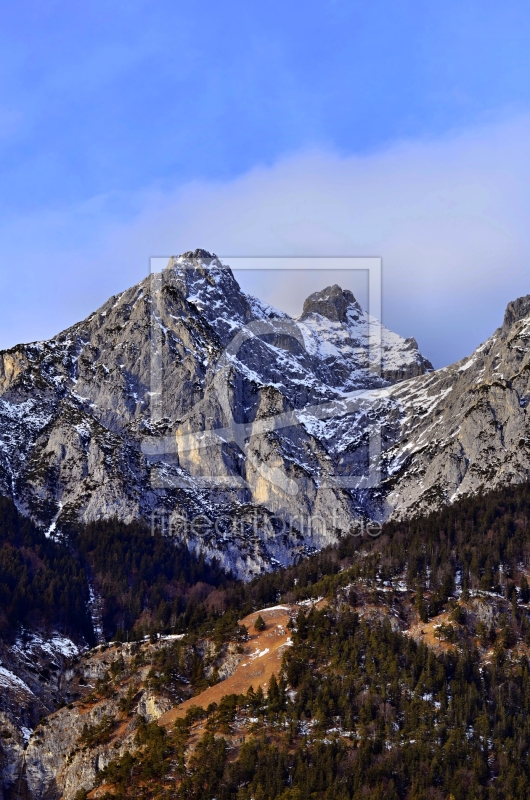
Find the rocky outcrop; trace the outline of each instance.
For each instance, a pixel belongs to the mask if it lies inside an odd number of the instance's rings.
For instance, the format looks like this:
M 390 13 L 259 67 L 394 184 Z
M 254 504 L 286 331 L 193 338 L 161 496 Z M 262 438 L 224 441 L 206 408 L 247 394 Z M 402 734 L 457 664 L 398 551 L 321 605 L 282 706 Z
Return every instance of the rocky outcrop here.
M 0 646 L 0 763 L 1 777 L 0 784 L 5 789 L 16 789 L 16 796 L 20 796 L 20 786 L 25 784 L 25 765 L 26 749 L 34 730 L 40 721 L 64 703 L 65 699 L 71 700 L 84 692 L 79 683 L 83 684 L 82 672 L 77 668 L 79 652 L 78 648 L 71 640 L 58 634 L 41 635 L 35 632 L 22 631 L 17 639 L 12 643 L 1 641 Z
M 143 685 L 150 665 L 141 665 L 135 670 L 131 669 L 135 653 L 145 650 L 151 654 L 168 642 L 153 645 L 100 646 L 78 660 L 77 671 L 82 683 L 81 699 L 71 702 L 41 720 L 31 733 L 20 765 L 22 778 L 30 797 L 71 800 L 80 789 L 92 789 L 98 772 L 112 760 L 135 748 L 134 741 L 138 714 L 147 720 L 156 719 L 173 705 L 167 697 L 159 696 Z M 108 681 L 113 664 L 120 667 L 114 673 L 118 678 L 110 685 Z M 126 711 L 122 711 L 124 697 L 134 700 Z M 94 688 L 101 684 L 105 687 L 100 689 L 101 694 L 92 695 Z
M 335 388 L 345 391 L 391 384 L 432 371 L 432 364 L 422 356 L 413 337 L 406 339 L 388 330 L 376 320 L 371 318 L 359 305 L 351 292 L 334 285 L 308 297 L 304 304 L 302 314 L 297 322 L 304 335 L 304 343 L 307 349 L 316 356 L 315 370 L 323 380 Z
M 413 512 L 425 512 L 451 502 L 458 497 L 528 480 L 530 476 L 530 434 L 528 408 L 530 393 L 530 295 L 509 304 L 502 327 L 469 357 L 427 376 L 420 377 L 392 388 L 386 401 L 386 414 L 392 407 L 401 417 L 398 440 L 384 454 L 385 470 L 388 476 L 382 486 L 390 512 L 397 518 Z
M 353 293 L 348 290 L 343 290 L 336 284 L 321 291 L 316 292 L 310 295 L 304 302 L 302 314 L 299 320 L 303 321 L 316 314 L 335 322 L 348 323 L 348 312 L 356 313 L 357 319 L 363 314 L 362 309 L 355 299 Z
M 527 318 L 530 314 L 530 294 L 508 303 L 505 314 L 501 330 L 501 334 L 508 335 L 515 324 Z
M 83 697 L 66 705 L 42 719 L 33 731 L 28 731 L 25 749 L 19 748 L 18 755 L 13 751 L 13 778 L 4 770 L 4 787 L 10 788 L 17 780 L 31 798 L 46 798 L 50 800 L 73 800 L 81 788 L 89 791 L 97 782 L 99 773 L 111 762 L 128 753 L 134 754 L 139 748 L 136 736 L 139 724 L 156 721 L 176 704 L 190 697 L 192 691 L 188 681 L 178 676 L 170 683 L 157 688 L 153 686 L 152 676 L 156 671 L 157 657 L 168 649 L 171 656 L 179 658 L 171 648 L 181 637 L 167 636 L 152 642 L 104 645 L 84 654 L 78 661 L 77 670 L 86 682 Z M 197 653 L 202 647 L 204 664 L 217 668 L 219 677 L 228 677 L 243 657 L 235 653 L 235 645 L 225 645 L 219 650 L 207 639 L 197 645 Z

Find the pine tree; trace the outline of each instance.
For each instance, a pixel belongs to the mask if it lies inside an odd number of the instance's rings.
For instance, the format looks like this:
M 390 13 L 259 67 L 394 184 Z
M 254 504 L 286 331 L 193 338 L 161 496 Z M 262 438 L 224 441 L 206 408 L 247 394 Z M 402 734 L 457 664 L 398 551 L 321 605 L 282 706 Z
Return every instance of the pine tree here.
M 260 613 L 256 619 L 254 623 L 254 627 L 256 631 L 261 632 L 266 629 L 266 624 Z
M 530 599 L 530 591 L 528 581 L 525 575 L 523 575 L 520 582 L 520 595 L 522 603 L 528 603 Z

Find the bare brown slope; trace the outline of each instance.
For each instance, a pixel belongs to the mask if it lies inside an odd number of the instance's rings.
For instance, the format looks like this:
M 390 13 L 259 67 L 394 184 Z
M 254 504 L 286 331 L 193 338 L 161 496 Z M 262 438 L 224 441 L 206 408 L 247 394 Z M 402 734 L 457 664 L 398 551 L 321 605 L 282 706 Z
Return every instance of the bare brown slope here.
M 260 685 L 266 690 L 271 676 L 278 673 L 281 666 L 283 654 L 290 641 L 287 625 L 293 609 L 289 606 L 281 606 L 254 612 L 241 620 L 240 624 L 244 625 L 249 631 L 250 637 L 246 650 L 233 674 L 221 682 L 210 687 L 200 694 L 178 705 L 161 716 L 158 721 L 159 725 L 169 726 L 178 718 L 182 718 L 191 707 L 196 706 L 206 709 L 211 703 L 218 703 L 225 695 L 246 693 L 252 685 L 256 690 Z M 266 629 L 260 633 L 254 629 L 254 624 L 260 613 L 266 624 Z

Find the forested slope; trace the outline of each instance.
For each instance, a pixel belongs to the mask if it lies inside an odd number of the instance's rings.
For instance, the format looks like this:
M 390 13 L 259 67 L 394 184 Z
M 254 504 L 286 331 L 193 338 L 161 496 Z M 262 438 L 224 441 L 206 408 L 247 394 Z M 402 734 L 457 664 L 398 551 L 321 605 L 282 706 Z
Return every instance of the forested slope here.
M 52 745 L 45 731 L 74 730 L 55 762 L 65 786 L 75 785 L 75 764 L 86 764 L 77 797 L 182 798 L 188 800 L 359 800 L 363 798 L 523 800 L 530 795 L 530 590 L 530 486 L 524 485 L 466 499 L 430 516 L 384 526 L 379 537 L 350 537 L 293 567 L 264 575 L 247 584 L 240 582 L 137 524 L 97 523 L 71 530 L 62 543 L 49 541 L 3 505 L 3 549 L 26 566 L 12 572 L 20 586 L 34 586 L 32 598 L 8 623 L 67 625 L 66 616 L 45 609 L 43 579 L 60 567 L 59 597 L 78 596 L 85 603 L 89 583 L 102 598 L 106 635 L 129 643 L 87 653 L 76 668 L 90 675 L 96 658 L 102 677 L 91 687 L 80 684 L 69 705 L 49 717 L 30 738 L 28 752 L 36 765 Z M 290 610 L 289 641 L 281 667 L 265 688 L 259 682 L 242 695 L 222 695 L 223 680 L 240 664 L 258 657 L 238 619 L 278 603 Z M 205 709 L 193 708 L 168 726 L 156 724 L 157 716 L 215 684 L 221 700 Z M 78 617 L 86 625 L 86 604 Z M 69 788 L 64 799 L 76 797 Z M 82 720 L 94 720 L 84 730 Z

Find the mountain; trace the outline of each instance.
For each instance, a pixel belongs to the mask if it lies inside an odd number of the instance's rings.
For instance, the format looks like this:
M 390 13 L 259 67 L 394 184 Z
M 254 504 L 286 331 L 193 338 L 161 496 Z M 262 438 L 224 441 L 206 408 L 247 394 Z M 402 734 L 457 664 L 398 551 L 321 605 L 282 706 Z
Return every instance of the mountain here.
M 436 372 L 420 353 L 414 339 L 403 339 L 369 317 L 351 293 L 333 285 L 308 297 L 297 320 L 242 292 L 229 268 L 204 250 L 170 259 L 166 269 L 110 300 L 95 313 L 49 341 L 19 346 L 0 353 L 0 490 L 50 535 L 89 521 L 114 517 L 126 523 L 142 519 L 236 574 L 247 578 L 318 550 L 369 520 L 383 521 L 439 507 L 460 495 L 528 478 L 528 337 L 530 333 L 530 297 L 509 304 L 503 326 L 468 359 Z
M 527 797 L 530 784 L 526 698 L 529 690 L 530 604 L 527 531 L 530 296 L 509 304 L 502 327 L 469 358 L 434 372 L 413 341 L 395 335 L 370 318 L 349 292 L 333 285 L 308 297 L 298 320 L 243 294 L 230 271 L 204 251 L 172 258 L 165 270 L 109 301 L 95 314 L 49 341 L 15 347 L 0 357 L 0 631 L 0 743 L 1 797 L 84 800 L 88 797 L 212 797 L 298 800 L 309 792 L 316 797 Z M 376 541 L 358 535 L 367 519 L 385 522 Z M 246 580 L 233 580 L 222 567 Z

